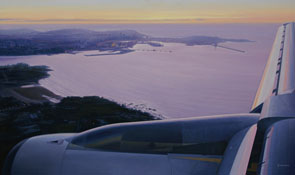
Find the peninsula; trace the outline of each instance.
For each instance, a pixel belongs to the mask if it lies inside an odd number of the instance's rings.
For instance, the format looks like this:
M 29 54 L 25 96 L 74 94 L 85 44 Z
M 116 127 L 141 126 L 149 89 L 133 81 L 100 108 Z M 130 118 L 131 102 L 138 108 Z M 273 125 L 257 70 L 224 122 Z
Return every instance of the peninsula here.
M 45 54 L 73 53 L 76 51 L 97 50 L 102 51 L 110 51 L 106 54 L 104 53 L 98 55 L 104 55 L 125 54 L 133 51 L 133 46 L 137 44 L 147 44 L 153 47 L 162 47 L 162 43 L 182 43 L 189 46 L 200 45 L 211 45 L 215 47 L 221 43 L 230 42 L 251 42 L 250 40 L 244 39 L 236 39 L 207 36 L 194 36 L 179 38 L 154 37 L 139 33 L 133 30 L 129 30 L 107 31 L 101 32 L 82 29 L 66 29 L 43 32 L 25 29 L 21 29 L 17 30 L 0 30 L 0 56 L 34 55 Z

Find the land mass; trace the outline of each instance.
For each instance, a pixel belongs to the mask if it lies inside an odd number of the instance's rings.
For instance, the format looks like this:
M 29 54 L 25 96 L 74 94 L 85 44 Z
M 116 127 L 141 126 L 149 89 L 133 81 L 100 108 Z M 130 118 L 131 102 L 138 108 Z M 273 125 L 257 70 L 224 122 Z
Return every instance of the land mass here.
M 50 69 L 46 66 L 30 66 L 26 64 L 21 63 L 14 65 L 0 66 L 0 154 L 0 165 L 1 165 L 10 149 L 17 143 L 24 139 L 37 135 L 55 133 L 79 132 L 96 127 L 108 124 L 123 122 L 128 122 L 152 120 L 158 120 L 160 118 L 139 110 L 127 107 L 126 105 L 119 104 L 101 97 L 94 96 L 80 97 L 67 97 L 63 98 L 53 93 L 45 88 L 38 85 L 39 80 L 48 77 Z
M 182 43 L 189 46 L 200 45 L 207 45 L 218 46 L 218 44 L 228 42 L 251 42 L 250 40 L 244 39 L 236 39 L 207 36 L 193 36 L 180 38 L 158 37 L 154 37 L 139 33 L 133 30 L 108 31 L 102 32 L 80 29 L 65 29 L 42 32 L 26 29 L 19 29 L 15 30 L 0 30 L 0 56 L 34 55 L 41 54 L 47 54 L 72 53 L 79 51 L 94 50 L 116 52 L 116 53 L 103 54 L 101 55 L 119 54 L 123 54 L 131 52 L 134 45 L 141 43 L 142 44 L 147 44 L 153 47 L 162 47 L 161 42 L 168 43 Z

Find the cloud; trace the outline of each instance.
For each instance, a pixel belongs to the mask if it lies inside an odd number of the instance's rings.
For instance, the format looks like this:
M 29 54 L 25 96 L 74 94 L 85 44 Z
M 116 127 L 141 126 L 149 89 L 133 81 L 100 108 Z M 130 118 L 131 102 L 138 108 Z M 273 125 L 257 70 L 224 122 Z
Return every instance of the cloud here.
M 126 23 L 131 22 L 129 23 L 136 22 L 148 22 L 146 23 L 153 22 L 159 22 L 157 23 L 166 22 L 172 23 L 175 22 L 185 22 L 189 21 L 192 22 L 196 20 L 194 19 L 24 19 L 20 18 L 16 19 L 10 18 L 0 18 L 0 22 L 13 22 L 18 23 L 16 22 L 23 23 L 62 23 L 60 22 L 69 23 L 80 23 L 78 22 L 85 23 L 114 23 L 121 22 Z
M 201 21 L 205 21 L 205 19 L 203 18 L 197 18 L 196 21 L 201 22 Z
M 9 18 L 0 18 L 0 21 L 17 21 L 19 19 Z

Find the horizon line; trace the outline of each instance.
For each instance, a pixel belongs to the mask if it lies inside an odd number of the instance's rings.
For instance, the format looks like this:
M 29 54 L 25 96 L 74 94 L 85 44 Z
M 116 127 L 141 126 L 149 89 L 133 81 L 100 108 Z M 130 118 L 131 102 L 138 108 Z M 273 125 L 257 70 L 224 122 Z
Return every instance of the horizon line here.
M 260 24 L 258 23 L 265 24 L 273 24 L 286 23 L 290 22 L 295 21 L 295 19 L 293 20 L 287 20 L 289 19 L 281 20 L 264 20 L 262 19 L 254 20 L 241 17 L 238 17 L 234 18 L 200 18 L 192 19 L 194 18 L 172 19 L 81 19 L 74 19 L 76 18 L 68 19 L 36 19 L 14 18 L 0 18 L 0 24 L 229 24 L 233 23 L 238 24 Z

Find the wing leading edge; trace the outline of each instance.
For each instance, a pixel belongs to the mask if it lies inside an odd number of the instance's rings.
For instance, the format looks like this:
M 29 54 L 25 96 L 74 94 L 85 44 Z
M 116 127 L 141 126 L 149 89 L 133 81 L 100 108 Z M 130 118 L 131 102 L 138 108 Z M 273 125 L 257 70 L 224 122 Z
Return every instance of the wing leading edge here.
M 295 89 L 295 45 L 295 23 L 286 23 L 279 28 L 267 63 L 264 72 L 261 82 L 259 87 L 251 110 L 254 111 L 260 111 L 262 108 L 262 104 L 271 96 L 289 93 L 293 93 Z

